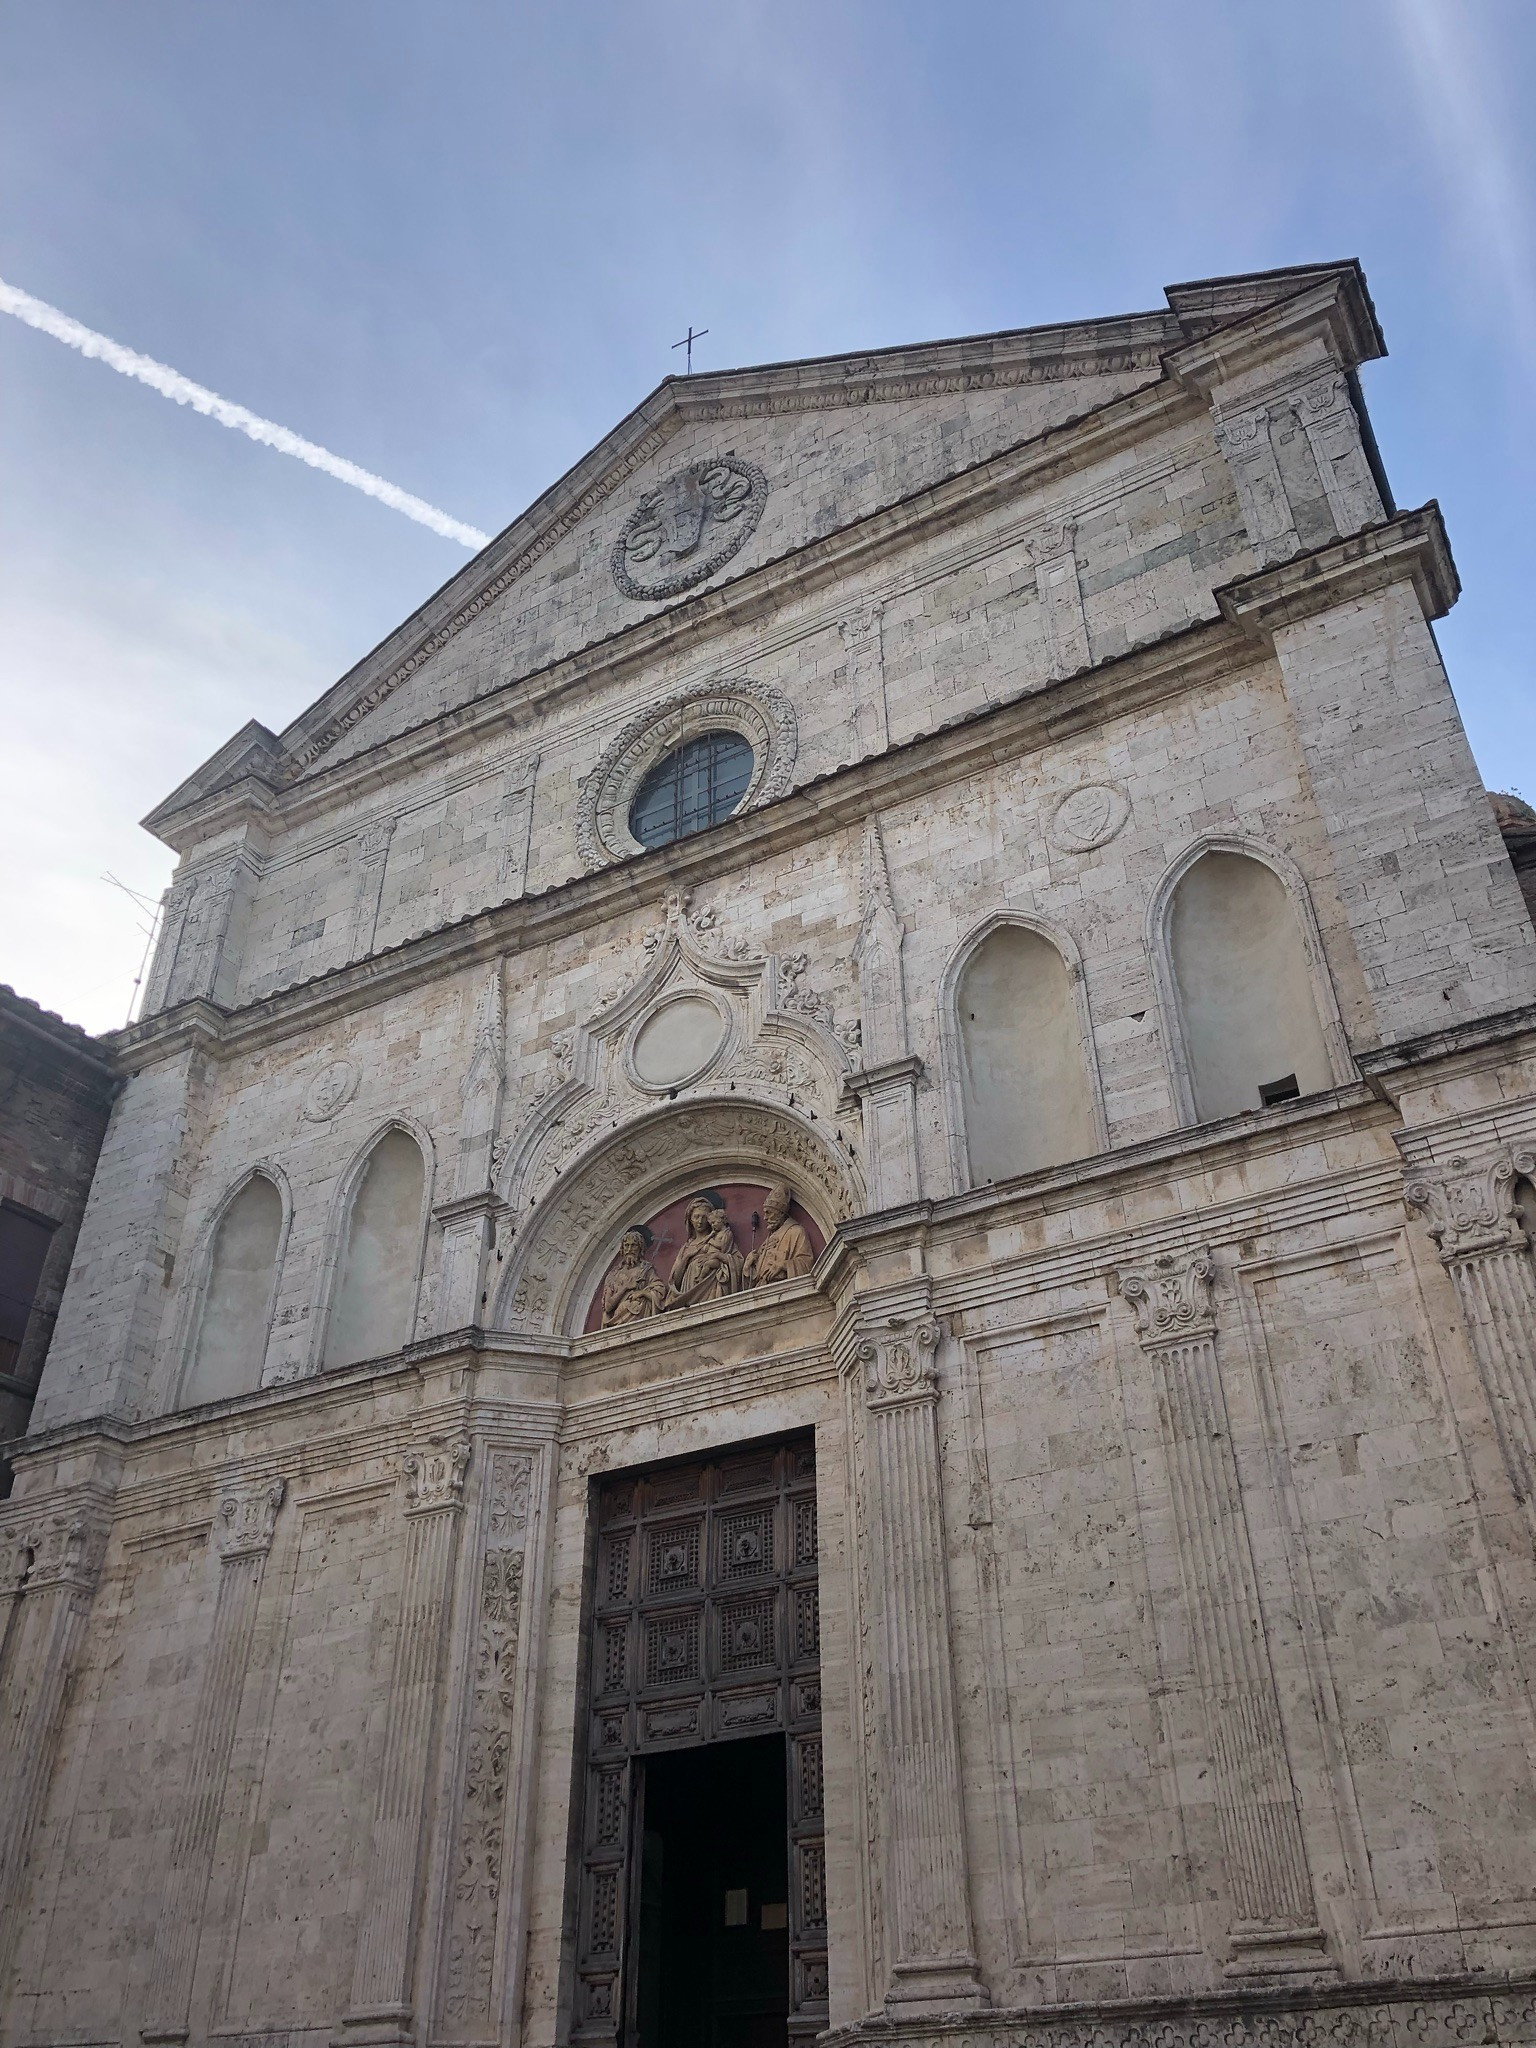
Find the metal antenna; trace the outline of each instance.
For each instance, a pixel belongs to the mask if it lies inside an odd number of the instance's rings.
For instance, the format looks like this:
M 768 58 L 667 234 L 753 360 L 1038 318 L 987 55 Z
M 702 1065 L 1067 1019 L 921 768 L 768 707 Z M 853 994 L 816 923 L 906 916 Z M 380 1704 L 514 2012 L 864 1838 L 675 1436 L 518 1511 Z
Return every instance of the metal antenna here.
M 691 363 L 692 347 L 695 341 L 708 334 L 709 330 L 693 330 L 691 323 L 686 336 L 672 345 L 674 350 L 679 347 L 685 347 L 687 351 L 685 374 L 691 374 Z

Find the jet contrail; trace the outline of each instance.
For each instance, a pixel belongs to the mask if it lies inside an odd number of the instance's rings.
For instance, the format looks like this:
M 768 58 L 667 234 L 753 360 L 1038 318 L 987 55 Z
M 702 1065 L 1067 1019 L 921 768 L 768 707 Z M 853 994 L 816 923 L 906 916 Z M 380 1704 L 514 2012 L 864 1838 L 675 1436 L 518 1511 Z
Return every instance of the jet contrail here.
M 441 535 L 476 550 L 487 545 L 491 536 L 457 520 L 436 507 L 285 428 L 223 398 L 172 369 L 82 325 L 54 307 L 0 280 L 0 310 L 144 383 L 169 398 L 350 485 Z

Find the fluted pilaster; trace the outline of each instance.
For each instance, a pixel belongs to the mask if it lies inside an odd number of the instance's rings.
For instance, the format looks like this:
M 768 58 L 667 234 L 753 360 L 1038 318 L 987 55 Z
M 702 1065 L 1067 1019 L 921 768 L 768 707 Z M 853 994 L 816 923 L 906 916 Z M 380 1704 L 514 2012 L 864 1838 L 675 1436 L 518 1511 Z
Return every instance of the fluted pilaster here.
M 211 1873 L 231 1751 L 245 1682 L 262 1581 L 287 1483 L 278 1477 L 249 1486 L 230 1486 L 220 1494 L 213 1536 L 221 1564 L 213 1620 L 195 1713 L 182 1804 L 178 1814 L 160 1910 L 141 2035 L 146 2043 L 186 2040 L 203 1902 Z
M 33 1833 L 46 1792 L 60 1730 L 66 1689 L 105 1550 L 107 1518 L 99 1502 L 75 1499 L 40 1511 L 37 1519 L 15 1528 L 14 1604 L 0 1677 L 0 1979 L 8 1968 L 19 1926 L 21 1882 Z
M 1424 1215 L 1429 1233 L 1454 1284 L 1511 1483 L 1536 1536 L 1536 1263 L 1514 1198 L 1518 1181 L 1536 1176 L 1536 1152 L 1505 1152 L 1478 1162 L 1456 1157 L 1445 1170 L 1414 1174 L 1405 1185 L 1405 1200 Z
M 1120 1292 L 1135 1311 L 1139 1339 L 1153 1366 L 1189 1628 L 1206 1719 L 1221 1843 L 1235 1915 L 1232 1942 L 1236 1969 L 1317 1969 L 1322 1944 L 1285 1742 L 1217 1357 L 1210 1256 L 1203 1252 L 1155 1257 L 1145 1269 L 1121 1275 Z
M 881 1632 L 876 1664 L 882 1739 L 883 1816 L 892 1949 L 885 2003 L 894 2012 L 986 2004 L 972 1934 L 953 1668 L 937 1421 L 936 1324 L 922 1319 L 861 1337 L 854 1356 L 863 1373 L 869 1443 L 867 1517 Z
M 412 1450 L 405 1457 L 408 1533 L 403 1587 L 387 1711 L 385 1744 L 373 1819 L 367 1890 L 355 1955 L 349 2008 L 338 2040 L 405 2044 L 414 2039 L 412 2000 L 422 1841 L 426 1821 L 441 1664 L 451 1602 L 452 1573 L 470 1445 L 464 1440 Z

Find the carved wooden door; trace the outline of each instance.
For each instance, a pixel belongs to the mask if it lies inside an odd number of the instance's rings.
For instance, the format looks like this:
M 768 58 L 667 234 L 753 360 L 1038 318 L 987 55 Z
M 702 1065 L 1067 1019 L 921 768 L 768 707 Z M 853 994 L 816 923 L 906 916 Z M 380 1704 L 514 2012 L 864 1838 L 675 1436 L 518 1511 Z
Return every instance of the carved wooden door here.
M 814 1442 L 806 1438 L 607 1479 L 596 1488 L 597 1535 L 591 1628 L 587 1764 L 579 1916 L 575 2038 L 633 2048 L 632 1939 L 639 1885 L 638 1761 L 658 1752 L 783 1730 L 788 1774 L 789 2032 L 805 2041 L 826 2026 L 828 1986 Z

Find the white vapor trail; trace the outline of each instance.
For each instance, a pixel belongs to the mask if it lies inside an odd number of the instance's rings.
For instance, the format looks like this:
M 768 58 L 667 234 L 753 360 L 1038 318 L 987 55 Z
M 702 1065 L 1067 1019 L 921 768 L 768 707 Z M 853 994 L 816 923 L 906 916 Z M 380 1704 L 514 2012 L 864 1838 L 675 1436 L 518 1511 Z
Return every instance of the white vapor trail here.
M 491 537 L 368 471 L 214 393 L 167 366 L 90 329 L 45 302 L 0 279 L 0 310 L 127 375 L 144 383 L 169 398 L 354 487 L 443 536 L 474 550 L 486 546 Z

